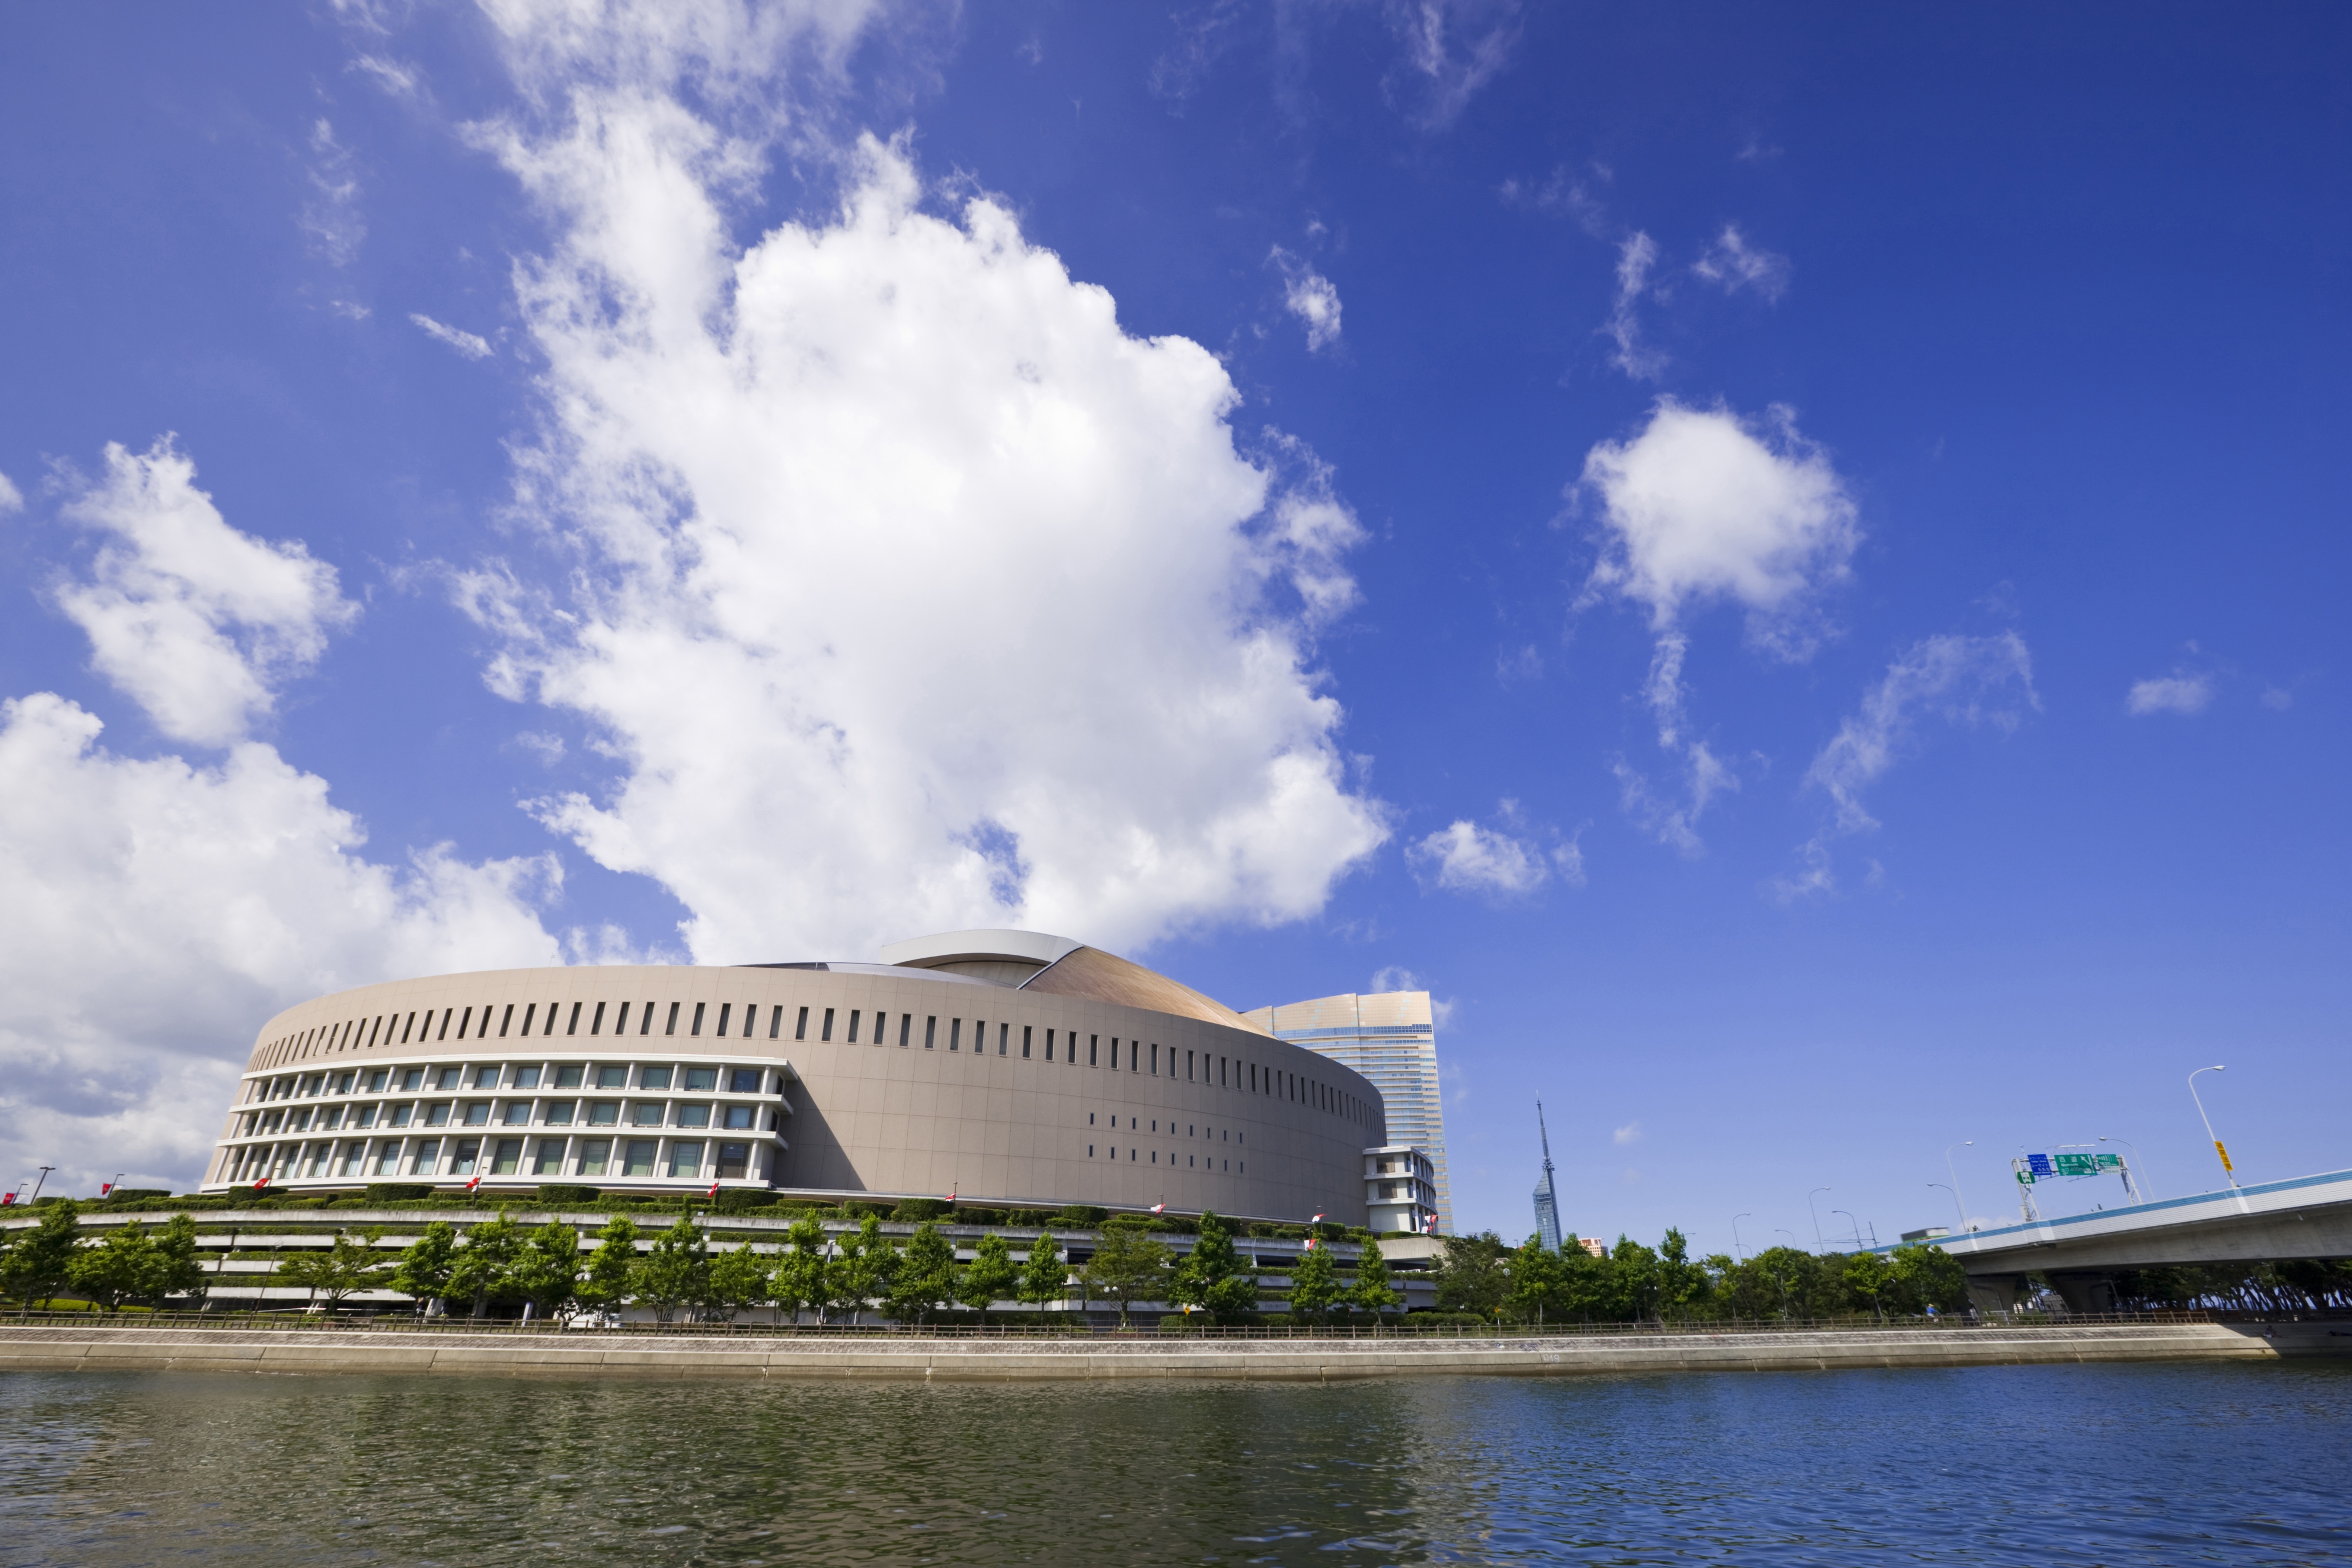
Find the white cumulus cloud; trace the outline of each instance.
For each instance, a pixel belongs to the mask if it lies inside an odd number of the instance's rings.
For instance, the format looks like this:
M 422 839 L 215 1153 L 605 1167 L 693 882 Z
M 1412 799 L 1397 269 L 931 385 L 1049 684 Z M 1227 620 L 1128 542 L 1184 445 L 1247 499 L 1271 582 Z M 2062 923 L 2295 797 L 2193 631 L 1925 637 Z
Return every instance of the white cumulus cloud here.
M 1285 277 L 1285 307 L 1306 326 L 1310 351 L 1322 349 L 1338 340 L 1341 331 L 1342 305 L 1336 287 L 1299 256 L 1277 245 L 1270 251 L 1269 263 L 1281 270 Z
M 490 357 L 494 350 L 488 341 L 480 336 L 443 323 L 423 313 L 411 312 L 410 320 L 433 339 L 454 350 L 467 360 L 478 361 Z
M 1643 1134 L 1640 1124 L 1636 1121 L 1613 1129 L 1612 1141 L 1620 1146 L 1628 1146 L 1638 1142 Z
M 1573 841 L 1556 843 L 1548 850 L 1536 834 L 1522 836 L 1461 819 L 1412 844 L 1406 852 L 1409 863 L 1424 882 L 1443 889 L 1497 897 L 1517 896 L 1532 893 L 1549 881 L 1556 871 L 1570 886 L 1582 886 L 1585 880 L 1580 847 Z M 1516 801 L 1504 800 L 1501 812 L 1507 823 L 1525 825 Z
M 1825 454 L 1799 435 L 1791 411 L 1775 406 L 1760 420 L 1747 420 L 1724 408 L 1694 408 L 1668 396 L 1659 400 L 1643 431 L 1628 441 L 1598 443 L 1587 455 L 1581 481 L 1602 502 L 1603 549 L 1587 591 L 1616 593 L 1648 607 L 1654 625 L 1667 626 L 1689 607 L 1723 598 L 1747 607 L 1759 639 L 1794 654 L 1805 650 L 1779 622 L 1821 588 L 1845 577 L 1860 534 L 1855 506 Z
M 60 1166 L 60 1181 L 83 1189 L 122 1170 L 134 1180 L 184 1185 L 197 1176 L 257 1028 L 285 1005 L 317 993 L 399 976 L 562 961 L 535 909 L 561 889 L 552 855 L 471 865 L 441 845 L 388 865 L 363 858 L 361 824 L 330 802 L 328 784 L 244 733 L 271 705 L 278 684 L 310 665 L 352 609 L 336 594 L 334 571 L 294 545 L 271 544 L 236 532 L 194 482 L 194 465 L 165 440 L 141 456 L 110 445 L 102 478 L 75 483 L 64 512 L 105 538 L 85 575 L 66 577 L 54 595 L 91 638 L 100 671 L 140 702 L 166 734 L 226 748 L 215 764 L 125 755 L 102 746 L 100 719 L 61 695 L 38 692 L 0 702 L 0 1159 Z
M 21 492 L 5 473 L 0 473 L 0 517 L 23 509 L 24 503 Z
M 2130 687 L 2126 699 L 2126 711 L 2135 716 L 2162 714 L 2194 716 L 2209 706 L 2214 695 L 2214 684 L 2209 674 L 2179 674 L 2138 681 Z
M 1685 778 L 1679 791 L 1663 792 L 1621 758 L 1614 765 L 1624 810 L 1661 841 L 1691 854 L 1702 848 L 1696 824 L 1713 799 L 1739 788 L 1737 776 L 1689 727 L 1683 675 L 1691 612 L 1725 600 L 1747 609 L 1749 640 L 1786 659 L 1809 657 L 1819 634 L 1809 620 L 1822 590 L 1845 577 L 1860 535 L 1855 505 L 1826 455 L 1798 434 L 1791 412 L 1776 406 L 1760 421 L 1748 421 L 1725 409 L 1701 409 L 1660 398 L 1646 426 L 1630 440 L 1596 444 L 1586 458 L 1580 486 L 1601 502 L 1600 553 L 1580 603 L 1613 595 L 1647 608 L 1656 644 L 1643 694 L 1656 723 L 1660 747 L 1676 758 Z
M 619 37 L 588 36 L 616 13 L 515 13 L 509 47 L 542 112 L 479 133 L 555 222 L 558 242 L 518 270 L 520 310 L 546 367 L 546 434 L 520 464 L 519 509 L 541 520 L 557 565 L 488 563 L 467 579 L 467 603 L 503 640 L 495 688 L 580 716 L 621 764 L 610 789 L 541 802 L 541 818 L 608 867 L 654 876 L 693 911 L 685 934 L 697 958 L 862 954 L 908 933 L 982 925 L 1030 925 L 1133 948 L 1180 927 L 1304 917 L 1387 837 L 1385 808 L 1353 787 L 1338 739 L 1343 714 L 1313 664 L 1313 629 L 1356 591 L 1339 558 L 1355 531 L 1320 470 L 1278 438 L 1236 449 L 1234 387 L 1213 356 L 1187 340 L 1128 335 L 1106 290 L 1077 280 L 985 193 L 928 193 L 903 145 L 859 142 L 837 212 L 738 243 L 727 231 L 728 201 L 758 172 L 776 118 L 730 109 L 731 60 L 765 47 L 657 9 L 626 12 Z
M 54 589 L 56 602 L 90 638 L 95 668 L 140 704 L 163 733 L 201 745 L 224 746 L 240 737 L 273 707 L 273 683 L 311 666 L 325 649 L 328 632 L 355 618 L 358 607 L 341 598 L 333 568 L 310 557 L 300 542 L 270 543 L 234 530 L 195 481 L 195 466 L 166 436 L 141 455 L 110 444 L 102 476 L 79 485 L 63 513 L 102 538 L 86 578 L 64 580 Z

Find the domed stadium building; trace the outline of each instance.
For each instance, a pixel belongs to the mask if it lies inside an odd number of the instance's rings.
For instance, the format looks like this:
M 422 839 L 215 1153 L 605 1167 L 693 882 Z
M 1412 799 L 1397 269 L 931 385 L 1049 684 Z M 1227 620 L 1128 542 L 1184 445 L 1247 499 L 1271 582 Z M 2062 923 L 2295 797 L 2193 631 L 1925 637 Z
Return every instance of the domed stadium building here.
M 734 967 L 571 967 L 457 974 L 362 987 L 299 1004 L 268 1021 L 256 1042 L 207 1175 L 206 1191 L 248 1186 L 328 1192 L 399 1182 L 528 1194 L 551 1182 L 645 1194 L 744 1186 L 827 1199 L 944 1197 L 996 1207 L 1208 1210 L 1246 1218 L 1367 1222 L 1362 1151 L 1388 1143 L 1381 1095 L 1365 1078 L 1168 977 L 1067 937 L 982 929 L 917 939 L 886 948 L 881 963 L 798 963 Z

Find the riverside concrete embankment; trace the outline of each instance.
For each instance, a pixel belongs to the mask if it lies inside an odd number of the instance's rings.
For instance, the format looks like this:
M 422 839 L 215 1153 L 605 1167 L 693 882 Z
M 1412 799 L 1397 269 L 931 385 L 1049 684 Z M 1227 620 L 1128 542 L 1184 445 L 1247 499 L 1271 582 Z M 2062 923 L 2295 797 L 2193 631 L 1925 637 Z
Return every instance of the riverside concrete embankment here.
M 1449 1375 L 1565 1375 L 1675 1372 L 1822 1370 L 2166 1360 L 2247 1360 L 2352 1354 L 2352 1325 L 2309 1322 L 2039 1325 L 1479 1337 L 1181 1338 L 1160 1335 L 973 1338 L 751 1333 L 730 1335 L 273 1327 L 0 1325 L 0 1370 L 197 1371 L 271 1374 L 410 1374 L 563 1378 L 966 1381 L 1211 1378 L 1297 1381 Z

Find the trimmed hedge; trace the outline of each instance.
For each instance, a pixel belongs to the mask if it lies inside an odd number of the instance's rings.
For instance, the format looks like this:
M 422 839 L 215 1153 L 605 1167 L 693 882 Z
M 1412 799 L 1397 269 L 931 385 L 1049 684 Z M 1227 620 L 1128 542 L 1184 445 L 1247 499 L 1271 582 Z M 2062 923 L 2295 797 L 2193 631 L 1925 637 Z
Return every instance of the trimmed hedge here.
M 593 1186 L 567 1184 L 541 1184 L 537 1188 L 537 1202 L 551 1207 L 575 1207 L 595 1203 L 602 1195 L 600 1189 Z
M 433 1186 L 428 1183 L 410 1184 L 369 1184 L 364 1190 L 364 1199 L 371 1205 L 423 1200 L 433 1197 Z

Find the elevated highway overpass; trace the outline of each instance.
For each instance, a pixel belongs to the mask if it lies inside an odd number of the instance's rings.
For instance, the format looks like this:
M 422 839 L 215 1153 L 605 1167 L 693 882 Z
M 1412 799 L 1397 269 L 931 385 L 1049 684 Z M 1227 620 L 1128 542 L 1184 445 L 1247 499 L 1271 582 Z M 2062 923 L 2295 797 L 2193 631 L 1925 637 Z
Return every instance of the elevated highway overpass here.
M 2352 1171 L 2340 1171 L 1927 1239 L 1960 1260 L 1979 1310 L 2006 1310 L 2024 1275 L 2040 1271 L 2073 1310 L 2086 1312 L 2112 1311 L 2115 1300 L 2111 1276 L 2116 1270 L 2352 1257 Z

